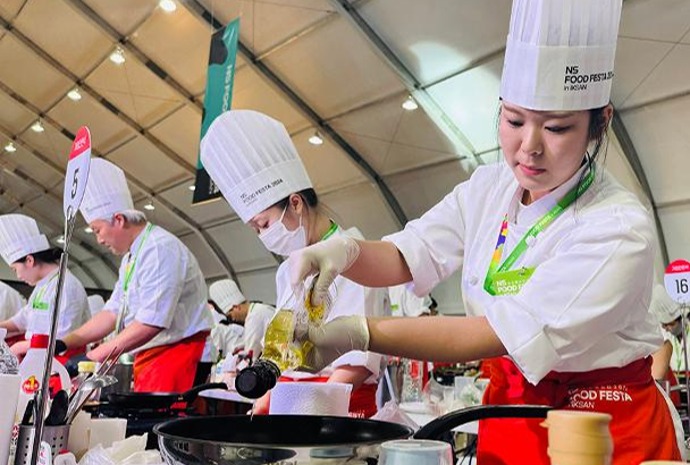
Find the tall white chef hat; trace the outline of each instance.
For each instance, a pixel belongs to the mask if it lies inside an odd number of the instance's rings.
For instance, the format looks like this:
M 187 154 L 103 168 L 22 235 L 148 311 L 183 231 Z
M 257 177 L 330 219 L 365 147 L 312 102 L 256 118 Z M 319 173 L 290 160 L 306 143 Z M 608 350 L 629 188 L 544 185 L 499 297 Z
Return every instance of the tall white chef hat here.
M 201 160 L 206 170 L 236 213 L 246 223 L 257 214 L 294 193 L 313 186 L 286 129 L 281 123 L 259 112 L 247 110 L 232 110 L 222 114 L 216 118 L 209 128 L 201 143 Z
M 235 282 L 229 279 L 224 279 L 212 283 L 209 289 L 209 297 L 223 312 L 227 312 L 231 307 L 239 304 L 247 300 L 238 287 Z
M 596 108 L 606 105 L 609 101 L 613 72 L 616 43 L 623 0 L 513 0 L 512 11 L 501 85 L 501 97 L 507 101 L 532 110 L 559 110 L 570 111 Z
M 124 172 L 114 164 L 102 158 L 96 158 L 91 161 L 89 176 L 84 196 L 80 210 L 87 224 L 95 220 L 110 220 L 112 216 L 123 211 L 133 209 L 133 203 Z
M 46 236 L 40 233 L 38 226 L 35 220 L 27 216 L 19 214 L 9 214 L 0 216 L 0 253 L 7 264 L 10 265 L 20 259 L 30 254 L 47 250 L 51 248 Z
M 671 299 L 663 285 L 659 284 L 655 284 L 652 295 L 650 309 L 656 316 L 660 323 L 671 323 L 681 316 L 680 305 L 675 302 Z
M 102 296 L 98 294 L 94 294 L 87 297 L 88 304 L 91 316 L 93 316 L 100 312 L 104 308 L 105 302 Z

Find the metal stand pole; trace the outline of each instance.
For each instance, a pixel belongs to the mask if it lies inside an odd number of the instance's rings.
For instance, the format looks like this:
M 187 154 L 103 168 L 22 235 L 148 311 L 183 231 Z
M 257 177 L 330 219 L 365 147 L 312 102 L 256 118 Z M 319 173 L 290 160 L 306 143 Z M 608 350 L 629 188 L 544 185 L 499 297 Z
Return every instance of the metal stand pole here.
M 680 310 L 681 310 L 682 338 L 682 348 L 684 365 L 685 387 L 687 407 L 687 422 L 688 430 L 690 433 L 690 370 L 688 364 L 687 341 L 686 329 L 687 321 L 686 312 L 687 308 L 686 304 L 682 304 Z
M 58 274 L 57 288 L 50 318 L 50 328 L 46 359 L 44 369 L 43 376 L 38 394 L 36 415 L 34 421 L 34 433 L 31 460 L 31 465 L 36 465 L 39 458 L 39 453 L 43 430 L 45 412 L 49 395 L 49 388 L 50 378 L 52 371 L 52 362 L 55 354 L 56 336 L 59 318 L 59 311 L 67 264 L 69 256 L 68 251 L 75 223 L 76 215 L 71 215 L 72 217 L 65 223 L 65 239 L 64 250 L 61 256 Z

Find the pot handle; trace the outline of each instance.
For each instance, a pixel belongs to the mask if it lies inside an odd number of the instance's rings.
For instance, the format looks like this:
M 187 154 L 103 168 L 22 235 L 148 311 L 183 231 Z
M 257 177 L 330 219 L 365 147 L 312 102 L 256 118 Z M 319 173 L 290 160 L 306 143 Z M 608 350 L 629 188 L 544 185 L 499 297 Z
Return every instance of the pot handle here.
M 197 397 L 200 392 L 211 389 L 220 389 L 227 390 L 228 388 L 227 383 L 207 383 L 196 386 L 180 395 L 180 401 L 191 402 Z
M 427 424 L 419 430 L 412 436 L 416 439 L 438 439 L 444 434 L 456 427 L 464 424 L 483 419 L 500 418 L 546 418 L 547 412 L 554 407 L 539 405 L 480 405 L 454 411 L 437 418 Z

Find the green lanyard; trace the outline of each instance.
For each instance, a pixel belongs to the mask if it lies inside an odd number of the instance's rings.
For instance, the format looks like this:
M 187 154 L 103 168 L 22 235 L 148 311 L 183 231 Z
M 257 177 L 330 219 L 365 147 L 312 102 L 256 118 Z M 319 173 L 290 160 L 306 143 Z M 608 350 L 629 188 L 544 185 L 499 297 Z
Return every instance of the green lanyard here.
M 336 223 L 331 220 L 331 225 L 330 227 L 321 239 L 321 241 L 327 240 L 329 238 L 337 231 L 338 227 L 337 223 Z
M 517 244 L 512 252 L 500 266 L 498 265 L 500 261 L 502 254 L 503 245 L 507 236 L 507 216 L 503 221 L 494 253 L 488 269 L 484 284 L 484 289 L 492 295 L 496 295 L 492 285 L 496 274 L 508 271 L 528 248 L 527 242 L 528 238 L 534 238 L 545 229 L 557 218 L 577 199 L 590 187 L 595 177 L 595 165 L 592 164 L 582 183 L 572 189 L 548 212 L 530 228 Z
M 43 301 L 43 298 L 46 292 L 52 281 L 54 281 L 57 277 L 57 273 L 52 277 L 51 277 L 49 281 L 40 287 L 36 295 L 32 300 L 31 304 L 33 309 L 38 310 L 49 310 L 49 303 Z
M 153 223 L 148 223 L 141 241 L 138 246 L 135 254 L 133 260 L 129 260 L 125 267 L 125 273 L 123 282 L 122 287 L 124 292 L 127 293 L 129 286 L 129 284 L 132 278 L 138 256 L 141 250 L 143 245 L 154 227 Z M 131 259 L 131 252 L 130 257 Z

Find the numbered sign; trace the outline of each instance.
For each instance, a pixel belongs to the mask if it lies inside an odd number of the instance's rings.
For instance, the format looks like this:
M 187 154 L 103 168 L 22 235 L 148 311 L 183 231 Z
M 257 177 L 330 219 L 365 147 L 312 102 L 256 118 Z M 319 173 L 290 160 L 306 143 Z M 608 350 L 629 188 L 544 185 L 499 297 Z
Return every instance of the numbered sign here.
M 78 131 L 72 145 L 67 168 L 63 198 L 63 207 L 65 218 L 70 221 L 76 214 L 83 198 L 89 173 L 91 153 L 91 139 L 89 130 L 86 126 L 82 126 Z
M 683 260 L 676 260 L 671 262 L 666 269 L 664 280 L 665 287 L 667 292 L 672 299 L 678 303 L 690 303 L 690 262 Z

